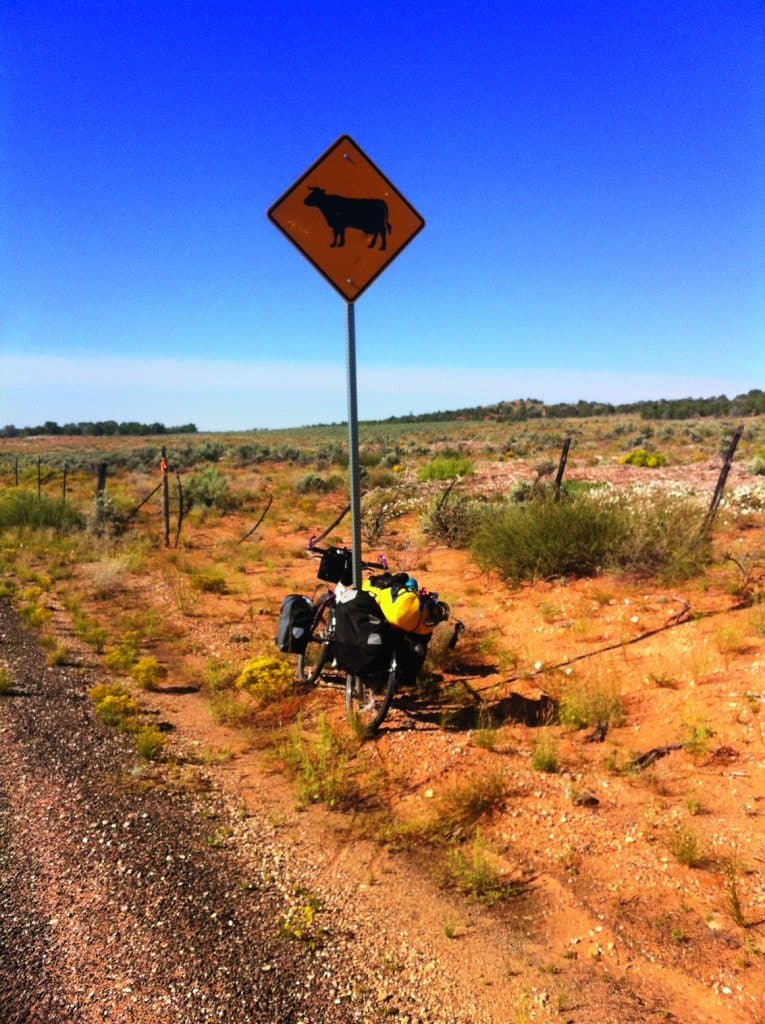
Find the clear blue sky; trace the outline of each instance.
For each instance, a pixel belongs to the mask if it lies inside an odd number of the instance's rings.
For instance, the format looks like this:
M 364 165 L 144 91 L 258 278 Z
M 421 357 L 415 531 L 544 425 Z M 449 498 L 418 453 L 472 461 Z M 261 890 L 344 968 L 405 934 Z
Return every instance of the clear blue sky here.
M 201 429 L 278 426 L 345 419 L 345 308 L 339 296 L 265 218 L 268 206 L 343 132 L 353 137 L 421 213 L 428 226 L 356 303 L 361 418 L 534 396 L 548 400 L 612 400 L 731 393 L 765 385 L 765 7 L 762 2 L 528 3 L 375 4 L 141 0 L 5 0 L 0 7 L 0 425 L 108 418 L 197 423 Z

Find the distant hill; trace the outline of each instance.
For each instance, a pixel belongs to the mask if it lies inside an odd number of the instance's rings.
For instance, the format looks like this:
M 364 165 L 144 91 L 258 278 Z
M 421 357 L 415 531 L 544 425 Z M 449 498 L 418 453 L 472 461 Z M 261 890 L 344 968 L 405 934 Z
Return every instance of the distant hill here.
M 406 416 L 391 417 L 381 422 L 392 423 L 452 421 L 456 420 L 477 421 L 515 422 L 543 418 L 559 419 L 628 414 L 638 414 L 643 420 L 675 420 L 699 417 L 742 417 L 765 413 L 765 393 L 758 388 L 730 399 L 724 395 L 715 397 L 648 400 L 622 404 L 616 404 L 580 400 L 575 403 L 558 403 L 549 405 L 532 398 L 500 402 L 496 404 Z

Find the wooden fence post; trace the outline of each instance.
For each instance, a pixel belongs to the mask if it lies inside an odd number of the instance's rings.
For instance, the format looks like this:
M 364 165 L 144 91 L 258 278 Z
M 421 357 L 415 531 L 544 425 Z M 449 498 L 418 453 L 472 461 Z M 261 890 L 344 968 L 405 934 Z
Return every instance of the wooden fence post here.
M 561 485 L 566 466 L 572 438 L 569 436 L 564 440 L 560 457 L 559 464 L 554 485 L 555 489 L 556 501 L 560 498 Z
M 175 472 L 177 485 L 178 503 L 178 515 L 174 546 L 178 548 L 181 531 L 184 515 L 184 498 L 181 480 L 180 473 L 176 468 Z
M 743 433 L 744 427 L 743 422 L 736 430 L 727 449 L 714 493 L 702 527 L 702 534 L 707 533 L 711 528 L 718 510 L 737 446 Z
M 67 488 L 67 479 L 68 467 L 66 461 L 63 466 L 62 498 L 62 504 L 66 504 Z
M 37 462 L 37 491 L 38 501 L 41 497 L 41 459 L 38 455 Z
M 168 465 L 165 446 L 162 446 L 161 451 L 160 468 L 162 476 L 162 510 L 164 533 L 164 543 L 165 547 L 170 547 L 170 526 L 169 503 L 169 492 Z
M 98 463 L 97 474 L 97 488 L 96 492 L 97 498 L 101 496 L 105 490 L 107 475 L 107 468 L 108 464 L 106 462 Z

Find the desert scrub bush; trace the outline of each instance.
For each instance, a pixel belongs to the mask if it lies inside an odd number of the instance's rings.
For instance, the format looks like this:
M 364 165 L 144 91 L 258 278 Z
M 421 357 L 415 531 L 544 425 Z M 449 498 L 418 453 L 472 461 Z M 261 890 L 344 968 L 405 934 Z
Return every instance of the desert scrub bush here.
M 492 906 L 501 900 L 519 895 L 523 887 L 517 883 L 512 884 L 503 880 L 496 865 L 494 856 L 488 849 L 480 830 L 477 830 L 467 853 L 457 845 L 451 849 L 448 856 L 448 869 L 453 883 L 457 888 L 485 906 Z
M 156 760 L 162 752 L 166 744 L 166 737 L 160 730 L 153 726 L 144 726 L 138 730 L 135 736 L 135 743 L 136 749 L 140 757 L 145 760 Z
M 135 630 L 130 630 L 125 633 L 122 641 L 103 655 L 102 660 L 105 666 L 115 671 L 129 671 L 138 659 L 140 648 L 140 633 Z
M 212 593 L 222 595 L 228 593 L 228 584 L 225 575 L 219 570 L 211 569 L 195 571 L 191 576 L 190 582 L 193 589 L 205 593 Z
M 63 665 L 67 663 L 71 655 L 69 649 L 64 645 L 60 645 L 55 643 L 53 645 L 46 656 L 46 664 L 52 667 Z
M 642 448 L 636 448 L 619 460 L 621 464 L 650 468 L 657 468 L 665 465 L 667 460 L 665 455 L 656 451 L 650 452 Z
M 0 667 L 0 696 L 7 695 L 12 690 L 12 685 L 10 677 L 5 668 Z
M 711 559 L 711 547 L 708 536 L 702 532 L 705 512 L 702 505 L 691 496 L 670 494 L 651 489 L 622 495 L 617 501 L 621 529 L 618 542 L 609 561 L 611 567 L 644 576 L 655 574 L 667 579 L 686 579 L 701 572 Z M 610 496 L 606 493 L 603 500 L 608 501 Z
M 92 596 L 98 599 L 104 599 L 112 597 L 124 590 L 126 577 L 128 572 L 127 559 L 120 557 L 106 559 L 95 565 L 90 573 L 87 583 L 87 588 Z
M 102 654 L 108 637 L 107 630 L 84 612 L 78 609 L 73 615 L 73 629 L 76 636 L 95 649 L 97 653 Z
M 316 738 L 308 740 L 302 735 L 300 722 L 294 726 L 287 739 L 278 749 L 279 756 L 294 774 L 296 781 L 296 792 L 300 805 L 323 802 L 331 809 L 343 809 L 358 801 L 360 790 L 352 760 L 359 746 L 350 736 L 339 736 L 329 724 L 324 713 L 319 718 Z
M 578 494 L 565 501 L 557 501 L 548 497 L 519 504 L 509 503 L 492 510 L 482 518 L 472 547 L 479 564 L 495 569 L 505 578 L 513 582 L 546 578 L 559 575 L 587 576 L 596 574 L 607 563 L 610 552 L 620 533 L 617 513 L 614 509 L 595 501 L 587 494 Z
M 131 667 L 130 672 L 131 677 L 139 684 L 142 689 L 149 691 L 157 689 L 159 684 L 167 675 L 167 668 L 159 663 L 155 657 L 151 656 L 145 656 L 141 658 Z
M 560 502 L 547 495 L 520 505 L 507 503 L 483 517 L 472 548 L 478 563 L 494 569 L 511 582 L 548 578 L 561 575 L 590 576 L 609 568 L 645 575 L 656 573 L 668 578 L 686 578 L 700 571 L 712 557 L 708 540 L 702 536 L 703 509 L 692 499 L 651 492 L 620 494 L 612 490 L 580 491 L 564 496 Z
M 52 617 L 51 611 L 36 601 L 32 601 L 21 606 L 20 612 L 24 620 L 30 625 L 36 627 L 41 627 L 47 623 Z
M 426 535 L 439 543 L 452 547 L 465 548 L 470 546 L 478 529 L 481 514 L 485 509 L 484 505 L 463 495 L 441 495 L 431 503 L 421 520 L 421 528 Z
M 184 501 L 188 509 L 196 507 L 214 508 L 222 512 L 229 512 L 239 505 L 239 497 L 231 492 L 228 478 L 212 466 L 207 466 L 189 476 L 184 482 Z
M 296 491 L 301 494 L 314 493 L 322 494 L 337 490 L 344 485 L 344 479 L 340 475 L 334 474 L 328 477 L 324 477 L 317 473 L 308 473 L 296 481 L 294 486 Z
M 210 691 L 214 692 L 232 688 L 235 684 L 238 674 L 237 670 L 227 662 L 216 658 L 211 658 L 206 662 L 203 672 L 203 681 Z
M 689 867 L 699 867 L 703 860 L 702 846 L 698 836 L 694 831 L 683 825 L 677 825 L 670 834 L 667 843 L 667 847 L 671 855 L 680 863 Z
M 378 488 L 364 495 L 361 502 L 361 526 L 363 538 L 367 544 L 373 545 L 378 542 L 388 524 L 404 515 L 411 510 L 412 502 L 403 497 L 394 489 Z
M 510 792 L 510 787 L 500 773 L 488 773 L 483 776 L 447 791 L 440 800 L 435 818 L 427 830 L 431 838 L 441 837 L 461 839 L 473 832 L 481 818 L 485 817 L 502 808 Z
M 259 656 L 246 662 L 235 683 L 237 688 L 246 692 L 261 706 L 272 703 L 285 697 L 293 692 L 295 683 L 294 671 L 286 659 L 273 656 Z
M 315 949 L 322 945 L 328 929 L 319 926 L 316 916 L 321 908 L 319 898 L 314 894 L 300 890 L 295 894 L 299 901 L 290 907 L 282 918 L 281 931 L 285 938 L 303 943 L 310 949 Z
M 617 683 L 594 675 L 580 679 L 569 679 L 565 684 L 560 695 L 558 707 L 558 716 L 561 726 L 575 730 L 597 725 L 612 727 L 622 725 L 625 717 L 624 706 Z
M 756 452 L 749 465 L 749 469 L 752 474 L 761 476 L 765 476 L 765 448 L 759 448 Z
M 69 531 L 82 528 L 84 522 L 78 511 L 70 505 L 54 500 L 42 495 L 38 498 L 36 493 L 20 488 L 9 488 L 0 495 L 0 530 L 16 527 L 35 530 L 49 528 L 59 531 Z
M 700 721 L 687 721 L 684 726 L 684 733 L 683 744 L 684 748 L 692 757 L 697 758 L 705 756 L 709 751 L 711 738 L 714 734 L 712 729 L 706 722 Z
M 112 537 L 123 529 L 123 517 L 116 507 L 112 497 L 105 491 L 96 495 L 86 522 L 86 526 L 89 533 L 97 537 Z
M 533 747 L 531 758 L 533 768 L 539 772 L 554 774 L 559 771 L 559 764 L 556 744 L 553 738 L 547 730 L 542 730 Z
M 135 724 L 135 717 L 139 711 L 138 704 L 131 698 L 128 690 L 120 684 L 100 684 L 89 690 L 89 695 L 94 705 L 96 714 L 105 724 L 116 727 L 122 731 L 132 731 Z
M 441 455 L 435 458 L 420 470 L 419 477 L 420 481 L 444 481 L 459 477 L 471 475 L 474 469 L 472 461 L 467 458 L 458 456 L 450 457 Z

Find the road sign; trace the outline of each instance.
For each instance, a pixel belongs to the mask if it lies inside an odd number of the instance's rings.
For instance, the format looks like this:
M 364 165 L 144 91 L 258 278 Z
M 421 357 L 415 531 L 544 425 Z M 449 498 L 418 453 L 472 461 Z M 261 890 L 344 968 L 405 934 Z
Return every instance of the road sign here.
M 343 135 L 269 208 L 268 217 L 309 260 L 348 302 L 353 302 L 393 260 L 425 225 L 420 215 L 349 136 Z

